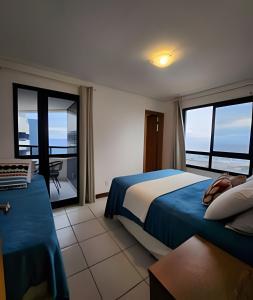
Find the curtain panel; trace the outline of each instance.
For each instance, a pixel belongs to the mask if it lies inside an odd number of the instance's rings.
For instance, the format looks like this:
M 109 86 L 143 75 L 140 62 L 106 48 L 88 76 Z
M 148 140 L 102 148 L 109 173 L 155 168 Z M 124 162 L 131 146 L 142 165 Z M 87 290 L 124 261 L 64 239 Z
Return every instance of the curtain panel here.
M 185 147 L 184 130 L 183 117 L 181 105 L 181 99 L 179 99 L 175 101 L 175 132 L 174 149 L 173 166 L 175 169 L 179 169 L 185 171 L 186 169 L 186 158 Z
M 81 86 L 80 89 L 80 200 L 81 204 L 95 202 L 95 197 L 94 161 L 94 154 L 93 131 L 93 87 L 85 87 Z

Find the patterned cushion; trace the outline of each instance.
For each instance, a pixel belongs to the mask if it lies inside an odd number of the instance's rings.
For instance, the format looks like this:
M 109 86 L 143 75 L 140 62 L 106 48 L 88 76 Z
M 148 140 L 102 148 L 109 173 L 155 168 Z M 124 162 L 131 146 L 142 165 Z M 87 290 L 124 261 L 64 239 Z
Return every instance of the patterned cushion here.
M 32 173 L 32 160 L 28 159 L 0 159 L 0 177 L 12 176 L 16 177 L 17 176 L 26 177 L 28 183 L 32 182 L 31 181 Z
M 31 161 L 25 160 L 24 161 L 18 160 L 4 160 L 6 161 L 1 160 L 0 163 L 0 190 L 12 189 L 21 188 L 27 188 L 27 183 L 31 181 Z
M 228 174 L 223 174 L 215 180 L 205 193 L 202 202 L 203 204 L 208 206 L 209 205 L 220 195 L 233 187 L 241 184 L 246 182 L 246 176 L 241 175 L 237 176 L 231 176 Z

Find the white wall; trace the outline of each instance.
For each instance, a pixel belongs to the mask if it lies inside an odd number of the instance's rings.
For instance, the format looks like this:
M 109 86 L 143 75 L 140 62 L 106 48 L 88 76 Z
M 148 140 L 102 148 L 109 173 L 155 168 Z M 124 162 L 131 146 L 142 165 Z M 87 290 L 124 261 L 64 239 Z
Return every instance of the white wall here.
M 116 176 L 124 175 L 142 172 L 143 168 L 144 128 L 144 123 L 145 109 L 155 110 L 162 112 L 168 111 L 165 119 L 164 150 L 164 165 L 169 166 L 169 154 L 166 149 L 170 149 L 167 146 L 171 144 L 168 139 L 170 137 L 166 133 L 166 126 L 167 122 L 166 118 L 170 116 L 170 105 L 148 98 L 93 84 L 95 89 L 94 94 L 94 125 L 95 171 L 95 184 L 96 194 L 100 193 L 107 192 L 112 178 Z M 60 81 L 30 74 L 2 68 L 0 71 L 0 142 L 1 140 L 0 155 L 1 158 L 14 158 L 13 112 L 12 82 L 77 94 L 79 83 L 64 83 Z
M 153 110 L 163 112 L 165 108 L 165 104 L 148 98 L 107 88 L 97 87 L 94 96 L 94 143 L 96 187 L 96 193 L 102 193 L 108 191 L 112 178 L 119 176 L 143 172 L 144 127 L 145 117 L 145 109 Z
M 95 84 L 86 83 L 95 87 L 94 96 L 94 122 L 95 176 L 96 180 L 95 184 L 96 194 L 108 191 L 112 177 L 142 172 L 143 168 L 144 126 L 145 109 L 155 110 L 165 113 L 164 132 L 163 159 L 163 167 L 168 168 L 172 167 L 175 125 L 174 120 L 175 108 L 173 102 L 162 102 L 137 95 L 120 91 Z M 44 76 L 48 73 L 41 70 L 36 70 L 41 76 L 33 75 L 19 71 L 15 71 L 4 68 L 0 70 L 0 138 L 1 142 L 0 153 L 0 157 L 4 157 L 9 158 L 14 157 L 14 149 L 12 95 L 12 83 L 15 82 L 22 84 L 29 85 L 71 93 L 78 94 L 78 88 L 81 83 L 72 79 L 65 83 L 56 79 L 58 75 L 50 76 L 55 79 L 48 79 Z M 231 85 L 224 88 L 215 89 L 189 96 L 183 97 L 183 108 L 238 98 L 248 96 L 253 94 L 253 86 L 252 82 L 239 85 Z M 198 172 L 195 168 L 190 171 Z M 213 173 L 209 176 L 216 176 Z M 29 72 L 34 72 L 32 68 Z

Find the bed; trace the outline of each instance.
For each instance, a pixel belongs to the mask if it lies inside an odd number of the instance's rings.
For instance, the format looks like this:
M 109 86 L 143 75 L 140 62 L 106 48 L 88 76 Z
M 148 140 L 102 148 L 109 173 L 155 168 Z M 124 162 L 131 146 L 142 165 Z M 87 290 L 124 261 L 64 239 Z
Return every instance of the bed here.
M 166 254 L 166 251 L 176 248 L 192 236 L 197 234 L 238 258 L 253 266 L 253 237 L 241 235 L 223 227 L 230 220 L 216 221 L 208 221 L 203 218 L 206 208 L 201 201 L 203 194 L 207 189 L 213 180 L 209 179 L 202 181 L 160 196 L 153 201 L 149 208 L 147 216 L 144 223 L 123 205 L 126 193 L 129 188 L 139 183 L 179 174 L 184 172 L 177 170 L 163 170 L 152 172 L 115 178 L 112 182 L 105 211 L 105 217 L 109 217 L 118 216 L 119 219 L 132 234 L 149 250 L 157 257 Z M 163 248 L 158 248 L 161 243 Z
M 67 284 L 59 245 L 56 234 L 50 202 L 44 178 L 39 175 L 35 175 L 27 189 L 0 191 L 0 203 L 10 202 L 12 207 L 9 213 L 5 215 L 0 211 L 0 238 L 3 242 L 3 254 L 7 299 L 39 299 L 44 299 L 48 296 L 52 299 L 69 299 Z

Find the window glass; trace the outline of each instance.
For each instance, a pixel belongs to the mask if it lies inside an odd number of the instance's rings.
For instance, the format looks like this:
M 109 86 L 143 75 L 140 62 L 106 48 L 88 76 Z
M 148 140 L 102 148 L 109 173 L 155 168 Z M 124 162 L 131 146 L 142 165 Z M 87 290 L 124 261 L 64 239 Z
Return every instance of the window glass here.
M 244 104 L 231 105 L 223 107 L 218 107 L 216 110 L 215 126 L 214 139 L 214 151 L 228 152 L 239 153 L 249 153 L 250 138 L 252 117 L 252 103 L 242 103 Z
M 50 191 L 50 198 L 52 202 L 73 198 L 77 197 L 78 179 L 78 162 L 77 157 L 73 156 L 74 157 L 68 157 L 64 158 L 55 156 L 49 158 L 49 167 L 50 179 L 49 183 Z
M 49 154 L 76 154 L 77 150 L 77 106 L 76 102 L 64 99 L 48 97 L 48 115 L 49 137 Z
M 209 105 L 209 107 L 187 110 L 186 113 L 185 138 L 186 150 L 193 151 L 200 151 L 209 152 L 210 150 L 211 133 L 212 127 L 212 117 L 213 107 Z
M 38 155 L 38 124 L 37 101 L 37 92 L 35 91 L 23 89 L 18 89 L 18 135 L 19 151 L 19 155 L 24 156 L 34 155 Z
M 192 154 L 187 153 L 186 156 L 186 164 L 189 165 L 196 166 L 205 167 L 207 168 L 209 164 L 209 157 L 208 155 L 204 155 Z
M 214 156 L 212 159 L 212 168 L 214 169 L 231 172 L 248 175 L 250 162 L 249 160 L 238 159 L 230 158 L 218 157 Z

